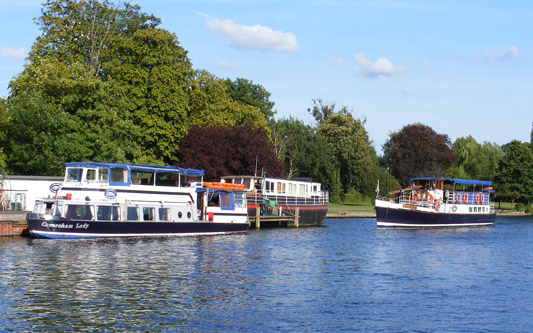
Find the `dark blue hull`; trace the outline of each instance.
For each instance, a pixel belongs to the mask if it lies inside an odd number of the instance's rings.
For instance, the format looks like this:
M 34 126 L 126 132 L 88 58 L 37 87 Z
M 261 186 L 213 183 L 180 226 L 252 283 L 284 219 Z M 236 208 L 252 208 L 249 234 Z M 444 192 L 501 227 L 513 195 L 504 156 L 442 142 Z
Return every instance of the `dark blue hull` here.
M 459 226 L 490 225 L 494 223 L 496 217 L 494 213 L 490 214 L 451 214 L 432 212 L 424 212 L 417 210 L 395 209 L 391 208 L 375 207 L 377 224 L 378 226 L 405 227 L 434 227 Z
M 197 222 L 135 222 L 115 221 L 111 222 L 103 221 L 59 221 L 29 218 L 28 221 L 28 228 L 30 237 L 35 238 L 91 238 L 110 237 L 173 236 L 206 235 L 246 232 L 248 229 L 248 223 L 227 223 Z

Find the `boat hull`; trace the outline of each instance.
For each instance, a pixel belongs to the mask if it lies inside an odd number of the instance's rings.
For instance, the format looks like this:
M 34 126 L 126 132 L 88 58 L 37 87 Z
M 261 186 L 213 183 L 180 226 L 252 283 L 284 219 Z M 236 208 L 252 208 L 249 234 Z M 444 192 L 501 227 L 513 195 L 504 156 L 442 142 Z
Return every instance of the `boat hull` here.
M 495 221 L 495 213 L 479 214 L 470 214 L 431 212 L 385 207 L 375 207 L 377 224 L 378 227 L 436 227 L 459 226 L 475 226 L 492 225 Z
M 137 237 L 178 236 L 210 235 L 247 232 L 248 228 L 248 223 L 228 223 L 198 222 L 125 222 L 89 221 L 80 220 L 78 221 L 56 220 L 34 219 L 28 219 L 28 224 L 29 236 L 33 238 L 91 238 L 114 237 Z

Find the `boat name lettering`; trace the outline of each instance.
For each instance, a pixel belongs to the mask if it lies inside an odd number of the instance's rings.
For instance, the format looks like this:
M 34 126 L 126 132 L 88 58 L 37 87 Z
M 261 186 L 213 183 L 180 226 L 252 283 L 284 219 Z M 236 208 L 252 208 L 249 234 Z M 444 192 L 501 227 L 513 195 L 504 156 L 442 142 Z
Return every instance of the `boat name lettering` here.
M 404 204 L 403 207 L 405 208 L 412 209 L 416 210 L 417 208 L 416 206 Z
M 70 224 L 60 223 L 54 223 L 42 222 L 41 226 L 47 228 L 57 228 L 66 229 L 70 229 L 74 228 L 74 225 Z
M 86 229 L 90 226 L 89 225 L 88 223 L 81 224 L 77 223 L 75 228 L 78 229 Z

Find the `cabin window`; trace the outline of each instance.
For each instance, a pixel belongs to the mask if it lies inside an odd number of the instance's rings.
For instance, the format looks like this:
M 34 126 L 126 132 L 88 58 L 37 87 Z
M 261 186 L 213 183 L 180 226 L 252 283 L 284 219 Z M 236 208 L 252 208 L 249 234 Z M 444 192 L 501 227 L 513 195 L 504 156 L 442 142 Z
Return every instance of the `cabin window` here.
M 242 185 L 243 184 L 244 184 L 246 189 L 250 189 L 251 181 L 251 179 L 247 178 L 248 179 L 243 179 Z
M 234 196 L 235 207 L 238 208 L 246 208 L 247 204 L 246 203 L 246 194 L 244 193 L 235 193 Z
M 306 186 L 304 184 L 300 184 L 299 187 L 299 195 L 305 195 L 306 193 Z
M 235 209 L 234 194 L 235 193 L 220 193 L 220 206 L 222 210 L 233 210 Z
M 83 169 L 77 168 L 67 168 L 66 177 L 66 181 L 69 182 L 81 182 Z
M 123 168 L 111 168 L 111 178 L 110 183 L 121 184 L 127 184 L 128 182 L 128 174 L 127 169 Z
M 179 174 L 176 172 L 159 172 L 157 173 L 156 174 L 156 185 L 161 186 L 171 186 L 175 187 L 179 186 Z
M 153 185 L 154 183 L 154 173 L 140 170 L 131 170 L 131 182 L 132 184 L 143 185 Z
M 138 221 L 139 217 L 138 207 L 128 207 L 127 210 L 127 220 L 130 221 Z
M 66 218 L 68 220 L 92 220 L 93 216 L 91 208 L 91 206 L 87 205 L 67 205 Z
M 118 221 L 119 219 L 119 207 L 117 206 L 97 206 L 97 220 L 114 221 Z
M 210 194 L 209 192 L 208 205 L 210 207 L 218 207 L 219 205 L 219 193 L 217 193 L 211 192 Z
M 314 185 L 312 190 L 314 194 L 315 193 L 318 193 L 318 186 L 316 185 Z
M 169 208 L 160 208 L 158 209 L 159 219 L 161 221 L 170 221 L 170 215 Z
M 154 219 L 154 208 L 148 207 L 143 207 L 143 220 L 146 221 L 153 221 Z
M 469 212 L 473 212 L 473 208 L 471 207 L 469 207 Z
M 107 183 L 109 179 L 109 169 L 107 168 L 98 168 L 98 181 L 101 182 Z
M 87 173 L 86 177 L 87 181 L 93 181 L 93 183 L 96 179 L 96 169 L 87 169 Z

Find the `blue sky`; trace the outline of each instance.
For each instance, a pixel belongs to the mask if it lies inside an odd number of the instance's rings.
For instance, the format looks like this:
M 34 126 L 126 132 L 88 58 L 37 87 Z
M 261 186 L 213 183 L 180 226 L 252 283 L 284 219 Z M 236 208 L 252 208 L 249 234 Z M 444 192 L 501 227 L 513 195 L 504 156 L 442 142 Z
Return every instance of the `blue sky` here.
M 263 86 L 271 93 L 271 101 L 275 102 L 276 118 L 292 116 L 312 125 L 313 119 L 307 110 L 316 98 L 352 109 L 354 117 L 366 119 L 365 127 L 379 154 L 390 133 L 416 121 L 431 126 L 436 132 L 449 135 L 452 141 L 459 137 L 471 135 L 479 142 L 489 141 L 502 145 L 512 140 L 529 141 L 533 116 L 533 1 L 431 1 L 395 0 L 359 1 L 337 0 L 296 1 L 286 0 L 133 0 L 142 10 L 162 19 L 162 27 L 176 35 L 196 68 L 204 69 L 222 78 L 245 78 Z M 0 97 L 7 97 L 9 81 L 23 69 L 26 54 L 40 33 L 32 19 L 40 15 L 42 1 L 26 0 L 0 0 Z

